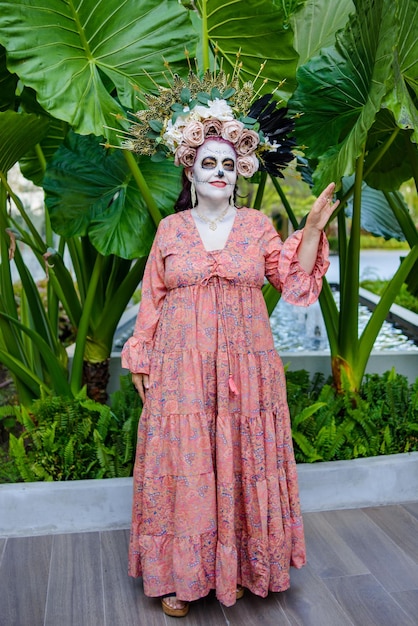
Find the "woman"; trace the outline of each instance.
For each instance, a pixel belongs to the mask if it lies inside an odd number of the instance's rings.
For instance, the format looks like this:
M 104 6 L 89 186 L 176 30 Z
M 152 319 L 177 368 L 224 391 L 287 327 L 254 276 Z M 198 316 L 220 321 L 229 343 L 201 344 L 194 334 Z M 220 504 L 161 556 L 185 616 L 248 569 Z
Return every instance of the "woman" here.
M 139 429 L 134 479 L 134 500 L 129 562 L 130 576 L 143 576 L 145 595 L 162 597 L 162 608 L 167 615 L 186 616 L 190 602 L 205 596 L 214 588 L 220 602 L 230 607 L 243 593 L 243 587 L 264 598 L 269 591 L 281 591 L 289 588 L 289 566 L 303 567 L 306 558 L 282 362 L 275 350 L 262 290 L 265 277 L 292 303 L 307 306 L 317 299 L 328 263 L 326 239 L 322 231 L 338 203 L 331 200 L 335 187 L 331 183 L 315 202 L 303 228 L 282 243 L 270 220 L 257 210 L 235 207 L 234 192 L 238 174 L 251 175 L 260 141 L 254 137 L 250 149 L 245 128 L 232 136 L 226 132 L 237 119 L 217 119 L 211 104 L 208 118 L 217 129 L 196 134 L 196 115 L 190 120 L 181 120 L 182 135 L 173 149 L 177 163 L 185 165 L 185 186 L 177 204 L 178 212 L 161 220 L 144 274 L 140 309 L 133 335 L 124 346 L 121 363 L 132 372 L 132 380 L 144 403 Z

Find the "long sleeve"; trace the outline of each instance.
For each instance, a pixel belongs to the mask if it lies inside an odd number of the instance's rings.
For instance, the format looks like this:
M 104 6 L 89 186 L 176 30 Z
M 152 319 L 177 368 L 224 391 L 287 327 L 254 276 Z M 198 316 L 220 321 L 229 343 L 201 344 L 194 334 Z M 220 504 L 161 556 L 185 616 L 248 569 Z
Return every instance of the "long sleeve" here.
M 153 346 L 154 338 L 165 296 L 167 291 L 164 279 L 164 261 L 159 243 L 161 240 L 163 227 L 161 223 L 157 231 L 145 269 L 142 284 L 142 296 L 133 334 L 124 345 L 121 353 L 122 367 L 128 369 L 133 373 L 149 374 L 149 359 Z
M 329 252 L 329 245 L 324 232 L 321 235 L 314 267 L 310 275 L 301 266 L 298 259 L 298 249 L 302 238 L 303 230 L 297 230 L 282 243 L 277 233 L 272 232 L 267 245 L 266 258 L 266 277 L 282 294 L 283 298 L 288 302 L 295 305 L 308 306 L 315 302 L 318 298 L 322 287 L 322 279 L 329 266 L 328 256 Z

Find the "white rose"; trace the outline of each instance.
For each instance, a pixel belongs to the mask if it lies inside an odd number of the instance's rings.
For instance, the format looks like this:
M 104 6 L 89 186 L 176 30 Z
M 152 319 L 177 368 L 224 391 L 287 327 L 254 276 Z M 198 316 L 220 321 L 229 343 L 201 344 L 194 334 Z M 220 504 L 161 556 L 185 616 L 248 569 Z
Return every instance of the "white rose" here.
M 212 101 L 209 99 L 207 106 L 196 105 L 193 110 L 198 113 L 201 118 L 206 119 L 212 117 L 217 119 L 221 121 L 228 121 L 234 119 L 233 111 L 226 101 L 222 99 L 216 99 Z
M 172 124 L 170 119 L 167 124 L 166 129 L 163 135 L 163 139 L 164 143 L 168 146 L 173 153 L 182 140 L 182 127 L 176 124 Z

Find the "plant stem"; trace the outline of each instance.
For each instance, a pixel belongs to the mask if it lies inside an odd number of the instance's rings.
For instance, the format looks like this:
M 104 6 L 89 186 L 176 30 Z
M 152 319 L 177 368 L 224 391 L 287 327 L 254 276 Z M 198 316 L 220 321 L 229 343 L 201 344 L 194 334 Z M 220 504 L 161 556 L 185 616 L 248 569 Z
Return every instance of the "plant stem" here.
M 362 155 L 357 159 L 355 176 L 352 221 L 350 237 L 347 252 L 347 261 L 343 277 L 343 288 L 341 292 L 340 315 L 339 335 L 341 339 L 340 350 L 340 355 L 349 363 L 350 367 L 355 367 L 357 357 L 358 341 L 358 305 L 360 254 L 361 208 L 361 198 L 363 179 L 364 149 Z
M 75 396 L 80 391 L 82 380 L 83 361 L 90 321 L 96 293 L 97 286 L 100 278 L 104 258 L 101 254 L 97 254 L 96 260 L 90 280 L 84 304 L 76 339 L 75 348 L 71 373 L 71 390 Z
M 9 196 L 13 200 L 29 230 L 37 245 L 41 254 L 45 253 L 45 245 L 43 241 L 26 212 L 21 201 L 16 195 L 8 184 L 7 178 L 0 170 L 0 180 L 6 189 Z
M 128 150 L 123 150 L 124 155 L 133 177 L 135 180 L 139 188 L 156 227 L 157 227 L 162 218 L 162 216 L 146 182 L 139 168 L 136 160 L 132 153 Z
M 207 0 L 202 0 L 201 7 L 202 14 L 201 17 L 202 24 L 201 37 L 202 54 L 203 62 L 203 71 L 210 69 L 209 56 L 209 43 L 207 21 Z
M 266 172 L 262 172 L 260 176 L 260 181 L 257 190 L 256 197 L 254 203 L 254 208 L 259 210 L 261 207 L 267 178 L 267 174 Z
M 297 219 L 279 183 L 275 177 L 271 176 L 271 179 L 276 190 L 283 204 L 289 219 L 291 221 L 292 225 L 295 230 L 299 228 L 299 224 Z

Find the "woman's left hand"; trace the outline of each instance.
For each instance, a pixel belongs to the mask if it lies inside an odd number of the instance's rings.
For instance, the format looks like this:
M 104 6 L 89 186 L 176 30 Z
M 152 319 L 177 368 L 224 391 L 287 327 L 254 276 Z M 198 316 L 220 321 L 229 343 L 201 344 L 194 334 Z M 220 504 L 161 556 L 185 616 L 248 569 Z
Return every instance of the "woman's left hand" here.
M 301 267 L 309 274 L 313 271 L 320 241 L 321 233 L 327 224 L 333 212 L 339 206 L 339 200 L 333 202 L 332 198 L 335 190 L 335 184 L 331 182 L 315 201 L 310 212 L 307 217 L 300 246 L 298 252 L 298 257 Z
M 335 189 L 335 183 L 330 183 L 316 199 L 306 220 L 305 230 L 315 229 L 321 231 L 325 228 L 332 214 L 339 204 L 339 200 L 333 201 L 333 196 Z

